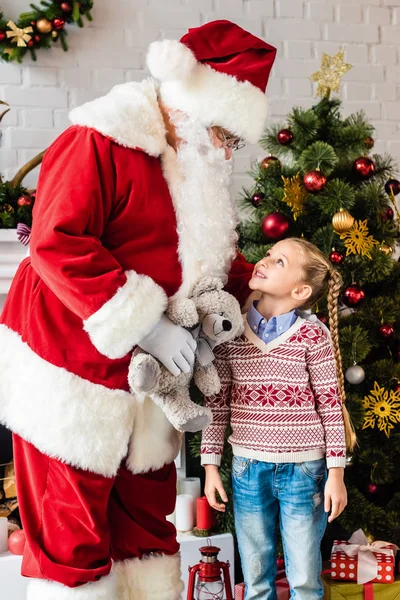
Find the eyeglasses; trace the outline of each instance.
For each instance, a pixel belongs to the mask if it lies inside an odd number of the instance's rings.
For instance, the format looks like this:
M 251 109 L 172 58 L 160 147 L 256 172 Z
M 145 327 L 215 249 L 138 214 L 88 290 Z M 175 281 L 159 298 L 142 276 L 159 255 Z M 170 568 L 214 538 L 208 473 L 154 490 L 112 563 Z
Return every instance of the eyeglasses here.
M 222 143 L 221 147 L 225 148 L 232 149 L 232 151 L 236 151 L 241 149 L 245 147 L 245 144 L 241 138 L 236 137 L 232 137 L 226 134 L 224 129 L 220 127 L 215 127 L 214 129 L 217 137 Z

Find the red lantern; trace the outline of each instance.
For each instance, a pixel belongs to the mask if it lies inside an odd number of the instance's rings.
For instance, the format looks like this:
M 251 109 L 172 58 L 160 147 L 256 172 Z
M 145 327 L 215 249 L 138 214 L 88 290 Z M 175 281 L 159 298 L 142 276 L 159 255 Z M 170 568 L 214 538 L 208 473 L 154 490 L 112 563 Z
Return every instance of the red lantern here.
M 66 22 L 65 21 L 65 20 L 59 18 L 55 18 L 54 20 L 53 18 L 53 25 L 55 30 L 60 30 L 64 28 Z
M 372 176 L 375 172 L 376 168 L 374 162 L 370 158 L 364 157 L 360 157 L 355 161 L 353 166 L 355 171 L 362 179 L 366 179 Z
M 339 265 L 343 262 L 345 257 L 343 253 L 339 251 L 333 250 L 332 251 L 329 256 L 329 258 L 333 265 L 334 264 Z
M 287 216 L 277 211 L 277 212 L 268 214 L 263 220 L 261 225 L 262 231 L 266 238 L 273 241 L 278 241 L 286 237 L 289 231 L 290 225 L 290 221 Z
M 321 191 L 326 184 L 327 179 L 321 172 L 317 170 L 312 171 L 308 172 L 304 175 L 303 180 L 304 185 L 307 190 L 312 193 L 317 193 Z
M 12 532 L 8 539 L 8 545 L 10 552 L 16 555 L 23 555 L 26 541 L 25 531 L 21 530 L 17 530 Z
M 277 141 L 282 145 L 288 145 L 293 142 L 294 137 L 293 133 L 288 129 L 283 129 L 278 132 L 277 137 Z
M 385 323 L 381 325 L 379 329 L 379 333 L 382 338 L 386 340 L 390 340 L 394 335 L 395 331 L 393 326 L 389 324 Z
M 343 301 L 348 307 L 353 308 L 358 307 L 362 303 L 365 298 L 365 293 L 363 289 L 359 286 L 354 284 L 345 289 L 343 297 Z
M 199 563 L 189 568 L 189 578 L 188 585 L 187 600 L 233 600 L 229 569 L 229 561 L 225 562 L 218 561 L 218 555 L 220 548 L 210 545 L 199 548 L 202 558 Z M 224 580 L 222 580 L 221 573 L 223 573 Z M 198 578 L 196 583 L 196 573 Z

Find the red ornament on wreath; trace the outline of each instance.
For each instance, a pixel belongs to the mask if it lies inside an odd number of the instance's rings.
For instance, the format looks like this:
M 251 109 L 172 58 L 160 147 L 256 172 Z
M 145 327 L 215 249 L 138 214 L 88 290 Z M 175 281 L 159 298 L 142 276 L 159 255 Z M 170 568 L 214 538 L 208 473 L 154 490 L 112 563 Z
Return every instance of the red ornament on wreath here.
M 385 222 L 393 220 L 394 216 L 394 212 L 392 208 L 391 207 L 387 207 L 385 211 L 381 214 L 381 218 L 382 222 Z
M 343 300 L 344 304 L 350 308 L 355 308 L 361 305 L 365 298 L 365 293 L 363 289 L 359 286 L 355 284 L 350 285 L 344 292 L 343 296 Z
M 364 140 L 364 144 L 367 149 L 369 150 L 373 148 L 375 143 L 373 138 L 371 136 L 367 136 Z
M 318 170 L 314 170 L 305 174 L 303 178 L 303 183 L 308 192 L 314 193 L 318 193 L 323 189 L 326 184 L 327 178 Z
M 293 142 L 294 137 L 293 133 L 288 129 L 283 129 L 278 132 L 277 137 L 277 141 L 282 145 L 288 145 Z
M 22 207 L 24 206 L 28 206 L 32 204 L 32 200 L 29 196 L 25 195 L 23 196 L 21 196 L 17 201 L 18 206 Z
M 72 10 L 72 6 L 67 2 L 62 2 L 61 5 L 61 9 L 66 13 L 70 13 Z
M 265 196 L 263 193 L 259 192 L 260 193 L 255 193 L 252 197 L 251 201 L 254 207 L 257 208 L 261 203 Z
M 385 323 L 381 325 L 379 329 L 379 333 L 382 338 L 386 340 L 389 340 L 393 338 L 395 331 L 393 326 L 389 324 Z
M 398 180 L 394 179 L 390 179 L 386 182 L 385 187 L 385 189 L 386 193 L 390 196 L 395 195 L 395 196 L 399 194 L 400 192 L 400 183 Z
M 262 170 L 266 170 L 269 166 L 274 165 L 276 165 L 276 167 L 280 168 L 281 164 L 278 158 L 273 156 L 268 156 L 263 159 L 260 165 Z
M 8 547 L 11 553 L 15 555 L 23 555 L 24 551 L 26 540 L 25 532 L 21 529 L 19 530 L 13 531 L 10 535 L 8 539 Z
M 354 162 L 353 166 L 354 170 L 362 179 L 366 179 L 370 177 L 374 174 L 376 169 L 375 164 L 370 158 L 366 157 L 360 157 Z
M 66 21 L 62 19 L 58 18 L 54 18 L 56 19 L 53 19 L 53 27 L 58 31 L 64 28 L 66 23 Z
M 289 218 L 285 215 L 277 211 L 277 212 L 266 215 L 262 221 L 261 226 L 262 231 L 264 235 L 268 240 L 277 241 L 284 239 L 287 235 L 289 231 L 290 227 L 290 222 Z
M 6 33 L 4 31 L 0 31 L 0 43 L 4 41 L 6 38 Z
M 332 264 L 339 265 L 343 262 L 345 257 L 343 253 L 339 251 L 333 249 L 329 256 L 329 260 L 330 260 Z

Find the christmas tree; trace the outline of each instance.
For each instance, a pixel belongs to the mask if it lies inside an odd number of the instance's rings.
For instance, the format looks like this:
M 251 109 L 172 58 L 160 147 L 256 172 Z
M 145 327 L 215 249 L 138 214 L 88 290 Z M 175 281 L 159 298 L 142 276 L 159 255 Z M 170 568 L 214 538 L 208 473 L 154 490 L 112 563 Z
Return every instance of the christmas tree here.
M 289 236 L 305 237 L 319 247 L 341 273 L 344 281 L 340 310 L 339 332 L 346 386 L 346 404 L 357 432 L 358 444 L 347 462 L 345 477 L 348 493 L 348 506 L 333 527 L 341 529 L 340 535 L 349 534 L 361 527 L 370 538 L 400 543 L 400 265 L 394 257 L 400 222 L 395 197 L 400 191 L 400 183 L 396 178 L 396 167 L 392 157 L 372 154 L 374 129 L 362 112 L 343 118 L 340 113 L 341 101 L 330 93 L 338 90 L 341 76 L 351 67 L 343 62 L 342 50 L 335 57 L 323 56 L 321 69 L 311 77 L 318 82 L 319 101 L 310 109 L 294 108 L 284 124 L 270 126 L 260 144 L 271 154 L 253 168 L 254 186 L 244 192 L 241 201 L 240 250 L 250 262 L 256 263 L 275 242 Z M 228 448 L 221 467 L 221 474 L 229 495 L 231 455 Z M 232 528 L 232 502 L 218 524 L 222 530 Z M 316 309 L 319 319 L 326 323 L 328 311 L 324 300 Z M 191 441 L 192 452 L 199 453 L 199 436 Z

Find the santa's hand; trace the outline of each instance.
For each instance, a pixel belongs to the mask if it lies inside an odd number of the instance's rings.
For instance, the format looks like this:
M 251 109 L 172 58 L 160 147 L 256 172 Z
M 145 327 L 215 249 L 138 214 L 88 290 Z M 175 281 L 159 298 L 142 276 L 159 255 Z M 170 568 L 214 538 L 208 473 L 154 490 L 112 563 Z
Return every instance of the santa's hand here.
M 181 372 L 185 373 L 189 373 L 194 363 L 197 344 L 190 332 L 180 326 L 175 324 L 163 314 L 160 320 L 153 329 L 146 337 L 142 339 L 139 345 L 144 351 L 158 359 L 173 375 L 178 376 Z

